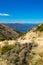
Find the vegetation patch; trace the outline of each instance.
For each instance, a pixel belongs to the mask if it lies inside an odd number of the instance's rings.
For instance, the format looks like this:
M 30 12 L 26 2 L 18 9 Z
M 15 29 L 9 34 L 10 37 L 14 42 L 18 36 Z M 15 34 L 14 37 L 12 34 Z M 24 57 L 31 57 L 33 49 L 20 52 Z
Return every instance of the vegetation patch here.
M 36 27 L 38 28 L 35 30 L 39 31 L 43 31 L 43 24 L 40 25 Z

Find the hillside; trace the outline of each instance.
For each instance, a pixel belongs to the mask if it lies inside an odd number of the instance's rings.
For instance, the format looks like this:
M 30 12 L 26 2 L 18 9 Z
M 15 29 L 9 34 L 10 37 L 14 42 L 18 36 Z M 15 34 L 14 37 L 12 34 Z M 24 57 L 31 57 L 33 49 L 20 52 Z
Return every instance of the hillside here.
M 17 40 L 19 41 L 22 43 L 23 40 L 23 43 L 27 42 L 31 42 L 33 40 L 39 39 L 39 40 L 43 38 L 43 24 L 41 24 L 39 25 L 34 28 L 33 28 L 29 31 L 23 36 L 22 36 Z M 20 40 L 21 40 L 22 41 L 20 41 Z
M 6 39 L 7 40 L 12 39 L 16 39 L 19 35 L 19 33 L 15 30 L 14 30 L 11 28 L 3 24 L 0 24 L 0 40 L 5 40 Z
M 1 46 L 3 47 L 0 47 L 0 62 L 1 60 L 0 65 L 43 65 L 43 31 L 40 31 L 38 27 L 39 26 L 40 26 L 40 29 L 43 29 L 42 26 L 42 24 L 38 25 L 37 27 L 32 29 L 25 34 L 23 35 L 14 42 L 14 40 L 10 40 L 10 41 L 11 42 L 7 41 L 3 41 L 2 44 L 4 43 L 8 43 L 4 45 Z M 10 45 L 8 44 L 10 43 Z M 11 45 L 12 43 L 13 45 Z M 38 28 L 38 31 L 37 29 Z M 1 42 L 0 41 L 0 43 L 1 43 Z M 15 43 L 16 44 L 14 44 L 14 43 Z
M 38 31 L 43 31 L 43 24 L 41 24 L 35 29 Z

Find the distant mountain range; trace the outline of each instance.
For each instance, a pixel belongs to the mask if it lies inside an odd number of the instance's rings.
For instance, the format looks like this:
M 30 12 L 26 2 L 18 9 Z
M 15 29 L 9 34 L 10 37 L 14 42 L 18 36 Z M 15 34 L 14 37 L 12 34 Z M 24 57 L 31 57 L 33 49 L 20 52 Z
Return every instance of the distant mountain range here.
M 9 23 L 11 24 L 6 23 L 8 24 L 4 24 L 20 32 L 26 32 L 37 25 L 38 24 L 32 24 L 22 23 L 24 24 L 20 23 Z

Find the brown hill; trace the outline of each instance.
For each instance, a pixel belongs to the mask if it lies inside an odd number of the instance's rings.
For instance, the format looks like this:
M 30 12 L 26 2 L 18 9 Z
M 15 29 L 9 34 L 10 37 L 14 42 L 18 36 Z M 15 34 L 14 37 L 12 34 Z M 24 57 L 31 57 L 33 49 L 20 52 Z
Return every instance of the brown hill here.
M 15 38 L 19 37 L 19 33 L 15 30 L 14 30 L 11 28 L 3 24 L 0 24 L 0 40 L 3 40 L 8 39 L 6 40 L 13 39 L 17 39 Z

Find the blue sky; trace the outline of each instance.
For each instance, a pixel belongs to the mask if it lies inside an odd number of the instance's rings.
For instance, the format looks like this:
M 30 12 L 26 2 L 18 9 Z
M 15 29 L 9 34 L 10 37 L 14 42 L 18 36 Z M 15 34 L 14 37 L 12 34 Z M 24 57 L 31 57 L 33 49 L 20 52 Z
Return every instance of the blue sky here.
M 0 0 L 0 23 L 19 23 L 17 22 L 22 23 L 42 23 L 43 21 L 43 0 Z

